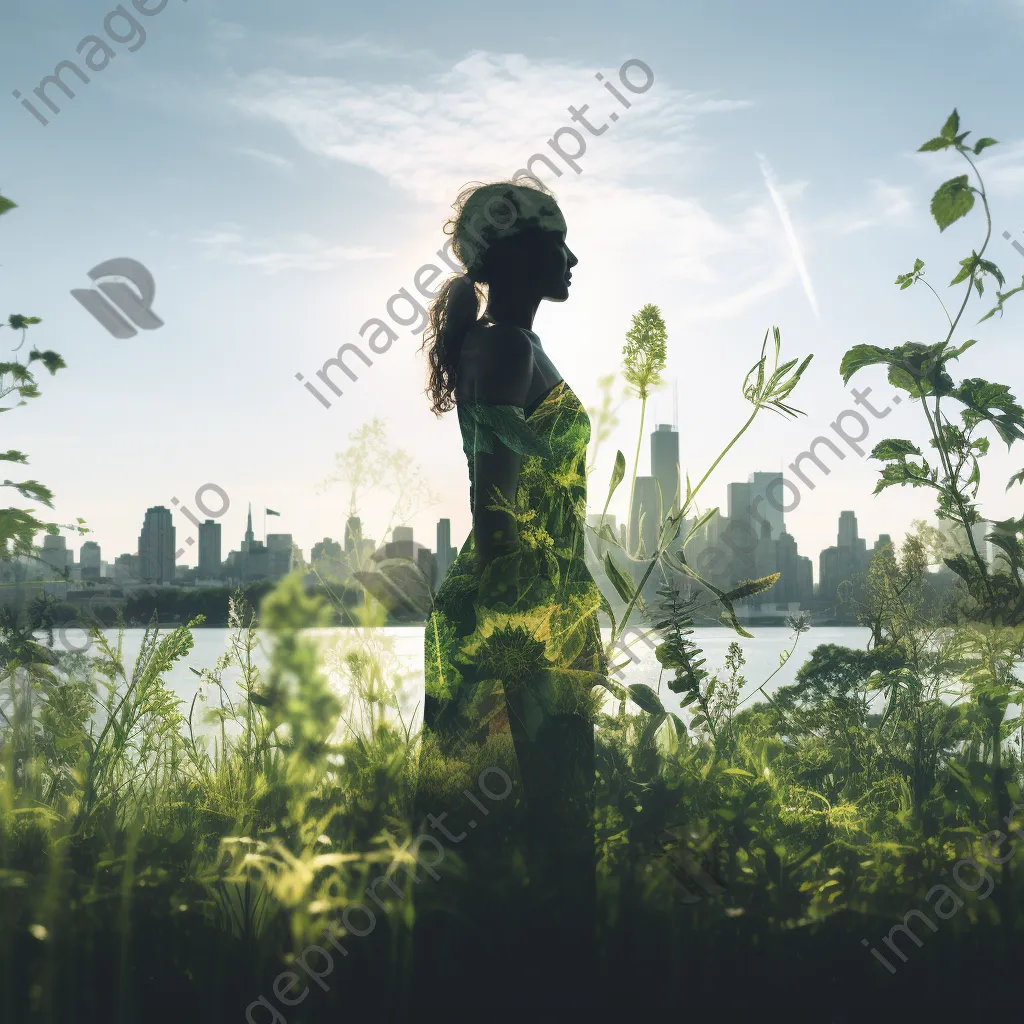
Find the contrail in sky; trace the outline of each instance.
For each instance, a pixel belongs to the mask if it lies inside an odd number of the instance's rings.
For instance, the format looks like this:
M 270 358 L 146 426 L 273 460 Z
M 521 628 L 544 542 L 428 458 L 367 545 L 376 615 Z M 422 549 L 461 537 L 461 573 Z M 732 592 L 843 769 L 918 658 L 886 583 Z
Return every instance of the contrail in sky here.
M 813 287 L 786 204 L 777 186 L 774 175 L 764 156 L 758 153 L 758 158 L 766 186 L 780 218 L 787 239 L 806 295 L 816 318 L 820 319 L 819 309 Z

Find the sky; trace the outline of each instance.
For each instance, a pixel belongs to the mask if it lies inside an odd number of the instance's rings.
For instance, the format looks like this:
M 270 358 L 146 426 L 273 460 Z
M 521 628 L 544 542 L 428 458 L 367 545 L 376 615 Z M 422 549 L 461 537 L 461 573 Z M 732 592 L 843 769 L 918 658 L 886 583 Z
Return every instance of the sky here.
M 536 165 L 563 208 L 577 265 L 568 302 L 542 303 L 534 327 L 558 369 L 587 406 L 599 403 L 598 378 L 620 372 L 625 331 L 644 303 L 658 304 L 669 330 L 666 386 L 651 398 L 645 431 L 671 419 L 676 384 L 683 469 L 698 480 L 749 415 L 740 385 L 773 325 L 781 331 L 783 357 L 815 356 L 791 402 L 806 414 L 792 421 L 765 412 L 718 467 L 700 495 L 703 507 L 725 506 L 727 482 L 785 467 L 855 403 L 837 368 L 850 345 L 941 341 L 946 317 L 931 291 L 893 285 L 919 256 L 943 301 L 959 303 L 961 291 L 945 287 L 986 229 L 979 210 L 940 234 L 928 210 L 938 184 L 969 169 L 955 155 L 915 152 L 958 107 L 962 129 L 1000 140 L 977 160 L 994 212 L 989 255 L 1015 284 L 1023 274 L 1024 178 L 1024 126 L 1019 105 L 1024 2 L 1010 0 L 840 4 L 739 2 L 560 5 L 350 5 L 224 0 L 137 0 L 148 16 L 125 4 L 146 39 L 106 0 L 8 0 L 3 13 L 0 191 L 19 205 L 0 220 L 0 288 L 9 312 L 42 317 L 17 357 L 33 346 L 59 351 L 68 368 L 41 380 L 42 396 L 5 418 L 6 446 L 29 453 L 28 475 L 53 489 L 59 521 L 85 519 L 106 560 L 135 549 L 146 507 L 179 502 L 201 519 L 194 495 L 206 483 L 224 491 L 223 552 L 239 546 L 250 501 L 258 536 L 266 506 L 282 513 L 267 528 L 292 534 L 305 554 L 325 535 L 341 540 L 351 497 L 344 483 L 327 483 L 353 434 L 376 417 L 436 496 L 408 516 L 418 540 L 433 546 L 436 519 L 450 517 L 454 543 L 470 530 L 467 471 L 454 413 L 436 419 L 427 407 L 419 317 L 365 367 L 324 407 L 303 386 L 346 341 L 368 350 L 358 331 L 368 320 L 413 312 L 393 297 L 436 257 L 455 195 L 466 182 L 505 179 L 542 151 L 562 173 Z M 838 513 L 853 508 L 869 545 L 883 532 L 898 536 L 934 508 L 928 493 L 893 489 L 873 498 L 877 466 L 844 444 L 787 517 L 787 528 L 816 566 L 819 550 L 835 542 Z M 115 339 L 72 295 L 98 263 L 135 259 L 153 274 L 158 328 Z M 992 378 L 1024 393 L 1024 300 L 975 328 L 992 294 L 970 304 L 957 337 L 980 342 L 959 361 L 962 376 Z M 869 369 L 852 381 L 886 417 L 884 425 L 869 415 L 864 451 L 888 435 L 924 441 L 922 410 L 910 401 L 896 408 L 882 370 Z M 66 71 L 73 100 L 51 87 L 58 114 L 32 95 L 44 78 L 89 35 L 102 36 L 114 55 L 84 83 Z M 1020 490 L 1003 493 L 1022 456 L 994 443 L 980 497 L 990 519 L 1019 514 Z M 628 399 L 591 480 L 590 509 L 601 511 L 616 447 L 633 459 L 640 403 Z M 358 501 L 369 537 L 388 523 L 393 499 L 379 487 Z M 570 105 L 599 127 L 576 161 Z M 179 546 L 196 530 L 176 510 Z M 47 125 L 22 106 L 14 91 L 35 102 Z M 628 488 L 610 506 L 622 519 Z M 95 40 L 81 50 L 103 65 Z M 198 544 L 178 561 L 195 565 Z M 638 471 L 648 472 L 647 438 Z

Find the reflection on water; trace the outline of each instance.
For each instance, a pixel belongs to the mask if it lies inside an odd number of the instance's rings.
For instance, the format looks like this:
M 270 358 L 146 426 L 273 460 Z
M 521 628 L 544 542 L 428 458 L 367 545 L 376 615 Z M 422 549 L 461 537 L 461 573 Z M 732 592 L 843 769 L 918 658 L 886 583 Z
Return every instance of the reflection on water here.
M 384 680 L 396 690 L 402 717 L 415 731 L 420 726 L 423 696 L 423 627 L 397 627 L 384 629 L 325 628 L 306 632 L 319 640 L 323 653 L 322 665 L 343 699 L 351 695 L 349 681 L 353 667 L 345 655 L 362 649 L 376 654 L 384 669 Z M 741 700 L 752 694 L 750 703 L 763 699 L 755 689 L 779 667 L 779 657 L 792 643 L 792 632 L 782 626 L 756 629 L 754 639 L 746 639 L 725 628 L 697 628 L 692 639 L 703 648 L 707 662 L 705 666 L 711 673 L 723 665 L 727 649 L 733 641 L 739 642 L 747 662 L 743 671 L 747 682 L 740 694 Z M 197 693 L 205 689 L 192 669 L 212 668 L 220 656 L 228 649 L 231 630 L 221 628 L 194 629 L 195 646 L 187 657 L 176 663 L 165 679 L 168 685 L 184 702 L 185 714 Z M 871 631 L 858 627 L 821 627 L 802 634 L 797 651 L 766 688 L 769 693 L 794 681 L 798 669 L 815 647 L 826 643 L 865 650 Z M 668 710 L 673 710 L 679 700 L 668 689 L 652 647 L 640 641 L 630 649 L 635 660 L 627 664 L 617 678 L 622 684 L 645 683 L 660 692 Z M 144 629 L 126 629 L 124 637 L 124 658 L 129 669 L 140 649 Z M 268 667 L 267 645 L 273 640 L 265 635 L 255 653 L 255 661 L 261 670 Z M 237 666 L 224 671 L 222 679 L 229 692 L 242 675 Z M 216 692 L 207 692 L 207 700 L 216 704 Z M 116 630 L 107 630 L 107 634 L 116 645 Z M 71 643 L 81 645 L 81 638 L 68 637 Z

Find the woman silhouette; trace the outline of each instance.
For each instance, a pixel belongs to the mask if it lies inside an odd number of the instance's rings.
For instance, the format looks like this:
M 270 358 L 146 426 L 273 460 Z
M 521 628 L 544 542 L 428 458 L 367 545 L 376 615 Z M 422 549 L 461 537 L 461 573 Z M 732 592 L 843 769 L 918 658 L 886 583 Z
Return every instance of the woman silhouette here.
M 566 245 L 566 223 L 553 197 L 530 181 L 467 186 L 455 201 L 456 216 L 446 224 L 454 252 L 467 271 L 445 282 L 433 303 L 424 342 L 430 365 L 427 393 L 435 414 L 456 409 L 468 463 L 473 530 L 439 589 L 426 631 L 424 727 L 417 814 L 436 811 L 492 764 L 510 775 L 512 798 L 457 847 L 470 881 L 494 896 L 499 856 L 511 897 L 499 908 L 478 903 L 460 926 L 465 940 L 473 928 L 519 934 L 512 948 L 549 974 L 529 975 L 548 995 L 557 978 L 575 977 L 593 954 L 595 875 L 591 796 L 594 774 L 594 720 L 606 665 L 599 628 L 600 593 L 585 563 L 586 455 L 591 425 L 582 404 L 558 372 L 532 327 L 541 300 L 566 301 L 576 257 Z M 479 933 L 466 948 L 479 948 Z

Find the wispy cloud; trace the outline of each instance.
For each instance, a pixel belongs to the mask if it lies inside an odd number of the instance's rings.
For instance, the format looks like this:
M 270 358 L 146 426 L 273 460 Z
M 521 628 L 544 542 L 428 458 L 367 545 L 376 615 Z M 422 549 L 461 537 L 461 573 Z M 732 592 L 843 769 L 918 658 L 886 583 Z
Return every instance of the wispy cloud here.
M 659 79 L 626 110 L 595 79 L 595 68 L 476 50 L 452 66 L 405 81 L 294 74 L 274 68 L 238 78 L 228 100 L 236 109 L 285 129 L 306 151 L 373 171 L 424 205 L 447 212 L 447 204 L 467 181 L 506 178 L 541 151 L 561 170 L 557 175 L 539 161 L 532 165 L 571 213 L 570 231 L 581 250 L 624 254 L 606 269 L 591 268 L 608 288 L 633 278 L 638 289 L 661 280 L 673 293 L 699 282 L 699 302 L 690 301 L 699 318 L 729 317 L 760 296 L 784 287 L 792 273 L 772 244 L 779 237 L 770 202 L 761 192 L 744 208 L 725 215 L 711 208 L 700 195 L 685 195 L 688 174 L 716 158 L 704 122 L 753 107 L 751 100 L 678 89 Z M 572 124 L 567 109 L 571 103 L 602 133 L 594 136 L 578 125 L 587 145 L 579 176 L 547 144 L 559 126 Z M 324 56 L 365 50 L 365 42 L 304 41 L 299 44 Z M 574 140 L 563 136 L 566 150 L 573 152 Z
M 270 274 L 288 270 L 319 271 L 335 270 L 351 263 L 390 257 L 390 253 L 368 247 L 352 247 L 338 246 L 309 235 L 299 234 L 288 238 L 286 246 L 276 246 L 246 238 L 238 225 L 225 225 L 199 234 L 194 241 L 205 249 L 208 258 L 235 265 L 257 267 Z
M 533 61 L 520 54 L 495 54 L 476 50 L 450 68 L 420 77 L 416 83 L 355 81 L 338 77 L 297 75 L 271 69 L 239 78 L 229 101 L 238 110 L 279 124 L 310 152 L 376 171 L 397 186 L 428 202 L 476 177 L 509 176 L 534 152 L 542 151 L 558 162 L 546 141 L 558 127 L 568 123 L 566 107 L 574 103 L 595 126 L 609 125 L 601 136 L 587 136 L 587 163 L 594 166 L 590 151 L 617 150 L 642 138 L 644 164 L 687 157 L 686 142 L 699 118 L 743 109 L 750 101 L 681 92 L 657 83 L 625 112 L 594 79 L 594 70 L 550 61 Z M 323 42 L 321 50 L 348 45 Z M 617 114 L 616 123 L 607 121 L 611 111 Z
M 279 155 L 254 148 L 240 147 L 233 150 L 237 154 L 255 159 L 279 168 L 286 169 L 291 169 L 295 166 L 293 162 Z
M 818 219 L 817 226 L 819 230 L 829 234 L 848 235 L 871 228 L 882 227 L 905 221 L 911 216 L 914 206 L 910 188 L 890 185 L 880 180 L 872 180 L 869 198 L 858 207 L 824 216 Z
M 789 212 L 788 207 L 766 158 L 758 153 L 758 158 L 765 183 L 780 220 L 799 276 L 808 300 L 816 317 L 820 317 L 818 305 L 813 286 Z

